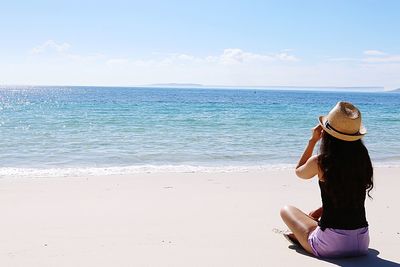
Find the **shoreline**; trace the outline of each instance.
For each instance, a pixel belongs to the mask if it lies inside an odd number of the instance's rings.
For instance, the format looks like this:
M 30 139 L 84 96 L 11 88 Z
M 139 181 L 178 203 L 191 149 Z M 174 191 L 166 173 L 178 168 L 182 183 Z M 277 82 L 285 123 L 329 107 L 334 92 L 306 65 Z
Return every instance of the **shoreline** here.
M 279 217 L 279 209 L 286 204 L 294 205 L 306 212 L 320 206 L 319 190 L 315 179 L 305 181 L 295 177 L 293 170 L 283 169 L 242 172 L 140 173 L 125 175 L 67 177 L 34 179 L 30 177 L 0 179 L 0 209 L 2 216 L 0 223 L 0 234 L 2 238 L 0 245 L 0 261 L 6 266 L 242 266 L 315 266 L 328 265 L 375 266 L 381 264 L 388 266 L 399 266 L 400 231 L 397 212 L 400 208 L 400 197 L 398 193 L 400 168 L 375 168 L 375 187 L 372 192 L 373 200 L 366 199 L 367 216 L 370 226 L 370 254 L 366 257 L 331 260 L 322 260 L 306 255 L 289 244 L 280 233 L 287 229 Z
M 235 173 L 261 172 L 279 170 L 294 170 L 296 164 L 289 164 L 284 163 L 280 164 L 250 165 L 182 165 L 153 165 L 149 164 L 145 165 L 121 166 L 109 167 L 71 167 L 37 168 L 4 167 L 0 167 L 0 178 L 21 178 L 28 177 L 35 178 L 86 177 L 123 175 L 121 176 L 153 173 L 157 174 L 164 173 Z M 373 164 L 374 169 L 387 168 L 400 168 L 400 162 L 377 162 Z

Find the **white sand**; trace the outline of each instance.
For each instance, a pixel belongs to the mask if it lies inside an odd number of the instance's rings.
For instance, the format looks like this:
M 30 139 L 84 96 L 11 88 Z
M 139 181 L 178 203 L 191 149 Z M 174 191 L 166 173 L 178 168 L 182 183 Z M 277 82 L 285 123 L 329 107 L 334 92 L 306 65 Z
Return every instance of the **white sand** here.
M 286 229 L 279 216 L 279 208 L 285 204 L 293 204 L 304 210 L 308 211 L 321 205 L 316 180 L 304 181 L 295 177 L 293 171 L 282 170 L 242 173 L 167 173 L 81 178 L 0 178 L 0 266 L 201 266 L 321 266 L 329 265 L 352 266 L 400 266 L 400 192 L 400 168 L 377 168 L 375 178 L 376 188 L 373 192 L 374 201 L 367 200 L 367 213 L 371 236 L 370 253 L 368 257 L 327 261 L 319 260 L 294 249 L 277 231 Z

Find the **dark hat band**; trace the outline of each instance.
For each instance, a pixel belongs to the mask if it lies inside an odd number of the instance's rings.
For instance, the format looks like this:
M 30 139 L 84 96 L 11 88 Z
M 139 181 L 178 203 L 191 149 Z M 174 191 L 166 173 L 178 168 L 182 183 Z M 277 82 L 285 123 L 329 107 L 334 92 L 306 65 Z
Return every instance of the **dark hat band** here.
M 332 130 L 336 132 L 344 135 L 353 136 L 359 136 L 360 134 L 358 130 L 358 132 L 354 134 L 350 134 L 339 131 L 333 127 L 329 124 L 328 119 L 325 123 L 325 127 L 330 130 Z

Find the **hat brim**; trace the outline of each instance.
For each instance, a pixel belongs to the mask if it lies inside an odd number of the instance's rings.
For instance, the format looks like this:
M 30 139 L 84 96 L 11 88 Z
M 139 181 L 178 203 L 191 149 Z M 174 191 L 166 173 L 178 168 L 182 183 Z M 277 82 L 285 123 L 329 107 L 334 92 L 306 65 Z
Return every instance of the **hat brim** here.
M 328 129 L 325 125 L 327 120 L 327 116 L 320 116 L 319 119 L 319 123 L 325 132 L 338 139 L 345 141 L 355 141 L 360 139 L 364 137 L 364 136 L 367 132 L 363 125 L 361 125 L 359 130 L 357 134 L 351 135 L 343 134 L 331 129 Z

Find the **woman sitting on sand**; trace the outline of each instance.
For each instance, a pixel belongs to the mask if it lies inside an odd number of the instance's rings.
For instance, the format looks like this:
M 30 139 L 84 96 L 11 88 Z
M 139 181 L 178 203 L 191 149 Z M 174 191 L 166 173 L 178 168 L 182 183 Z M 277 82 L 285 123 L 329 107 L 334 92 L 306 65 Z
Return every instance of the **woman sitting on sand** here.
M 370 198 L 370 192 L 373 187 L 373 170 L 368 151 L 360 139 L 367 133 L 361 122 L 361 113 L 353 104 L 345 102 L 339 102 L 327 115 L 319 117 L 319 124 L 313 129 L 312 136 L 296 168 L 297 176 L 304 179 L 309 179 L 317 175 L 322 199 L 322 207 L 307 215 L 293 206 L 286 206 L 282 208 L 280 213 L 283 220 L 293 233 L 285 236 L 293 242 L 298 242 L 308 252 L 318 257 L 330 257 L 353 256 L 366 254 L 368 250 L 369 240 L 368 224 L 366 219 L 364 203 L 367 191 Z M 312 156 L 313 148 L 321 138 L 320 154 Z

